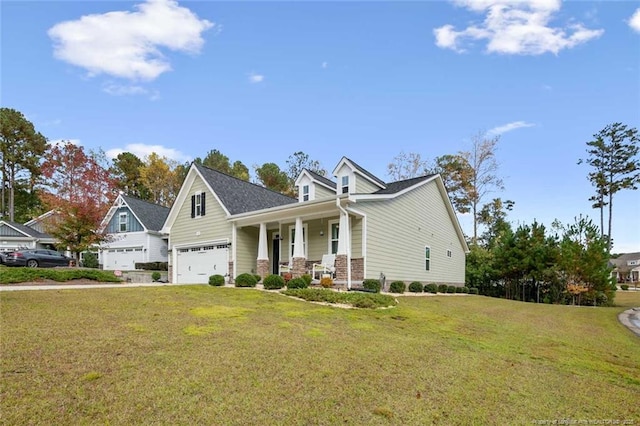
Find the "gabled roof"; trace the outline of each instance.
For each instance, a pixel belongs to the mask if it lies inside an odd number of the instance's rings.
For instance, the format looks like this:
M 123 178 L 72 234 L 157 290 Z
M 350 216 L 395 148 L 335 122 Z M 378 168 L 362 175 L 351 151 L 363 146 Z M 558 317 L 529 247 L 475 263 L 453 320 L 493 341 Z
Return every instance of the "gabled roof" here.
M 393 194 L 404 190 L 422 181 L 427 180 L 433 177 L 435 175 L 431 174 L 432 175 L 427 175 L 408 179 L 399 181 L 391 182 L 386 184 L 386 188 L 379 190 L 372 194 Z
M 154 231 L 160 231 L 169 213 L 170 209 L 167 207 L 152 203 L 133 197 L 122 194 L 120 196 L 137 218 L 147 230 Z
M 226 209 L 231 215 L 265 209 L 288 204 L 297 203 L 297 199 L 290 197 L 284 195 L 253 183 L 230 176 L 218 171 L 193 162 L 193 167 L 195 167 Z
M 344 156 L 343 156 L 336 167 L 334 169 L 333 173 L 335 174 L 340 167 L 344 163 L 348 163 L 350 167 L 369 180 L 373 183 L 379 186 L 384 189 L 386 186 L 385 182 L 378 178 L 374 175 L 356 163 L 352 160 Z
M 633 265 L 628 265 L 628 261 L 636 261 L 640 260 L 640 252 L 636 252 L 634 253 L 628 253 L 619 255 L 617 258 L 611 258 L 609 261 L 610 265 L 611 265 L 618 269 L 623 270 L 629 269 Z
M 53 237 L 48 234 L 40 232 L 28 226 L 19 223 L 6 220 L 0 220 L 0 224 L 4 224 L 22 234 L 26 237 L 37 239 L 50 239 Z
M 58 213 L 56 210 L 49 210 L 41 215 L 25 223 L 24 225 L 29 226 L 42 222 L 48 218 Z
M 296 184 L 298 184 L 300 177 L 306 174 L 314 181 L 332 190 L 336 190 L 336 183 L 333 181 L 319 174 L 308 169 L 304 168 L 296 180 Z

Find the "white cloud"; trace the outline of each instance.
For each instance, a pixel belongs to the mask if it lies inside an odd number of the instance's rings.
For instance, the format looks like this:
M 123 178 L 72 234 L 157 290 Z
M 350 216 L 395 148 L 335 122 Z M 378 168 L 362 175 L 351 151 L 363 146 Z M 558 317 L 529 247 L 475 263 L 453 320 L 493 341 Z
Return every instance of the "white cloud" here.
M 58 23 L 49 29 L 48 33 L 54 44 L 54 57 L 85 69 L 93 76 L 104 73 L 112 76 L 135 80 L 152 80 L 171 69 L 171 64 L 161 51 L 162 48 L 195 54 L 199 52 L 204 42 L 201 34 L 215 24 L 199 18 L 187 8 L 179 6 L 176 0 L 149 0 L 135 6 L 136 11 L 115 11 L 102 14 L 86 15 L 77 20 Z
M 144 95 L 148 95 L 151 100 L 156 100 L 160 98 L 159 92 L 155 90 L 150 90 L 138 85 L 122 85 L 115 83 L 110 82 L 103 85 L 102 90 L 106 93 L 113 96 L 125 96 Z
M 265 78 L 264 75 L 254 73 L 254 72 L 250 73 L 249 72 L 248 78 L 251 83 L 260 83 L 265 80 L 263 79 Z
M 639 33 L 640 33 L 640 8 L 638 8 L 628 21 L 629 26 L 635 31 Z
M 559 11 L 561 6 L 560 0 L 452 0 L 456 5 L 485 15 L 484 22 L 477 24 L 473 24 L 458 32 L 453 25 L 447 24 L 433 30 L 437 47 L 464 53 L 466 43 L 476 41 L 486 41 L 486 53 L 533 55 L 548 53 L 558 54 L 561 50 L 571 48 L 601 36 L 605 31 L 601 29 L 593 30 L 586 28 L 580 23 L 572 23 L 562 27 L 553 27 L 549 25 L 555 13 Z
M 488 136 L 495 136 L 503 134 L 507 132 L 521 128 L 533 127 L 535 124 L 522 121 L 517 121 L 509 123 L 499 126 L 495 127 L 486 132 Z
M 150 145 L 137 143 L 127 145 L 123 148 L 115 148 L 107 150 L 105 153 L 109 158 L 114 158 L 118 155 L 124 152 L 129 152 L 134 154 L 143 160 L 152 153 L 156 153 L 161 157 L 165 157 L 180 162 L 190 161 L 190 157 L 172 148 L 167 148 L 161 145 Z

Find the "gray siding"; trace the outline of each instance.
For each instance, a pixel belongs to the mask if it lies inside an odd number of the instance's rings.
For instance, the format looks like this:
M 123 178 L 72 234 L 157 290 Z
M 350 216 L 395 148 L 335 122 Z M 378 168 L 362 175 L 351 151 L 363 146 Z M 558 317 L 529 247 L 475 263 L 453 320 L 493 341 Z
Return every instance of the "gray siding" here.
M 135 217 L 128 207 L 124 206 L 119 208 L 118 208 L 112 217 L 106 229 L 107 233 L 111 234 L 120 233 L 119 220 L 121 213 L 127 213 L 127 230 L 122 232 L 137 232 L 145 230 L 140 223 Z
M 16 237 L 25 238 L 25 236 L 25 235 L 8 226 L 4 224 L 3 224 L 1 225 L 0 226 L 0 237 Z
M 367 229 L 366 278 L 377 278 L 381 272 L 390 280 L 454 283 L 463 285 L 465 277 L 465 257 L 464 248 L 459 239 L 442 197 L 435 182 L 429 182 L 423 186 L 390 200 L 371 202 L 358 202 L 358 209 L 367 214 Z M 430 271 L 425 271 L 425 246 L 429 246 L 431 250 Z M 447 250 L 451 250 L 452 256 L 447 257 Z
M 170 242 L 171 246 L 191 243 L 196 244 L 199 242 L 203 242 L 222 239 L 229 239 L 231 242 L 231 226 L 227 221 L 226 214 L 214 196 L 206 187 L 206 186 L 199 176 L 195 180 L 189 191 L 184 203 L 181 206 L 170 232 L 171 236 Z M 206 191 L 206 216 L 191 218 L 191 195 L 196 192 L 201 192 Z

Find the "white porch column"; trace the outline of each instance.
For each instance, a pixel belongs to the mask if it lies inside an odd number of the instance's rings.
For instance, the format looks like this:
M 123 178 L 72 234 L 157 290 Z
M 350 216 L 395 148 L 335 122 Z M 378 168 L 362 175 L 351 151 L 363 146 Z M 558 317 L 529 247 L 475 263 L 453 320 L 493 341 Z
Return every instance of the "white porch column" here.
M 292 257 L 297 258 L 295 257 L 303 258 L 305 257 L 304 248 L 304 243 L 303 226 L 301 217 L 297 217 L 296 219 L 294 239 L 294 248 Z
M 258 251 L 257 260 L 268 260 L 267 230 L 265 223 L 260 223 L 259 237 L 258 246 Z
M 337 255 L 345 255 L 349 254 L 350 250 L 349 237 L 350 232 L 349 227 L 349 219 L 347 213 L 341 213 L 340 216 L 339 226 L 338 239 Z

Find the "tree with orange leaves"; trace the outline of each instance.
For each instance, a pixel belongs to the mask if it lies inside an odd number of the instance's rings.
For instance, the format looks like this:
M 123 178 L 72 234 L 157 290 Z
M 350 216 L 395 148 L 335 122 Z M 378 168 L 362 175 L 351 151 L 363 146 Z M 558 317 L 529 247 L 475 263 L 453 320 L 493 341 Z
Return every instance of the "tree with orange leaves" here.
M 45 160 L 41 167 L 43 178 L 43 200 L 48 207 L 59 212 L 55 225 L 46 231 L 59 240 L 61 245 L 75 254 L 87 250 L 91 245 L 104 241 L 105 235 L 98 230 L 101 221 L 115 196 L 115 183 L 106 167 L 101 164 L 105 163 L 103 154 L 92 152 L 86 153 L 83 148 L 68 141 L 64 141 L 59 144 L 51 146 L 45 154 Z

